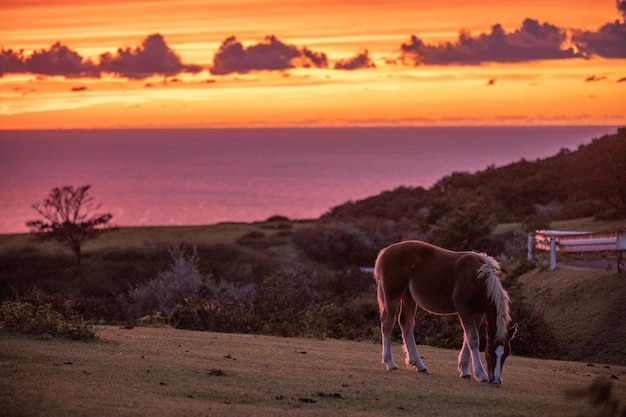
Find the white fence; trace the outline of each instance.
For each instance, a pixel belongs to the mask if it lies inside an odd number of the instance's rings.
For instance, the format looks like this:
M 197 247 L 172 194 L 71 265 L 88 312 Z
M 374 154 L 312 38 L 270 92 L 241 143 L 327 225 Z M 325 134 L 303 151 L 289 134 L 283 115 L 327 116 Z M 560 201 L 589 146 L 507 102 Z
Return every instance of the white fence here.
M 626 231 L 608 232 L 579 232 L 552 230 L 539 230 L 534 233 L 529 233 L 528 238 L 528 259 L 532 260 L 533 248 L 550 251 L 550 270 L 556 269 L 556 252 L 582 252 L 605 251 L 617 251 L 617 269 L 620 273 L 623 269 L 623 256 L 622 251 L 626 250 Z

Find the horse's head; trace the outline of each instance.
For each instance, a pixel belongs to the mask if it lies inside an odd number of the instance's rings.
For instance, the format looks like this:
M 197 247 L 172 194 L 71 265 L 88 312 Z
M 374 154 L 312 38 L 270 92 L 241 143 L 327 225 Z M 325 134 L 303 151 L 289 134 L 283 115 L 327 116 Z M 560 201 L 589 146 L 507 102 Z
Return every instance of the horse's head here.
M 510 343 L 517 333 L 518 325 L 516 322 L 508 331 L 506 339 L 503 341 L 493 338 L 489 340 L 485 352 L 489 381 L 491 384 L 500 385 L 503 366 L 506 358 L 510 355 L 511 349 Z

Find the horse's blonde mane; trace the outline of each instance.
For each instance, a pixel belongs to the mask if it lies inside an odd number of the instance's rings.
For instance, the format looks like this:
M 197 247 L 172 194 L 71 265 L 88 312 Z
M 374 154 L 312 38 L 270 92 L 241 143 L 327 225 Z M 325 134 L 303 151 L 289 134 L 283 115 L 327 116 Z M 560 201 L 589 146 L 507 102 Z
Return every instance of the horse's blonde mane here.
M 485 254 L 481 253 L 479 255 L 483 261 L 483 265 L 477 270 L 478 277 L 484 279 L 487 294 L 496 307 L 496 331 L 495 338 L 499 341 L 505 341 L 507 337 L 508 329 L 511 320 L 509 307 L 510 297 L 502 285 L 499 277 L 500 273 L 500 265 L 497 260 Z

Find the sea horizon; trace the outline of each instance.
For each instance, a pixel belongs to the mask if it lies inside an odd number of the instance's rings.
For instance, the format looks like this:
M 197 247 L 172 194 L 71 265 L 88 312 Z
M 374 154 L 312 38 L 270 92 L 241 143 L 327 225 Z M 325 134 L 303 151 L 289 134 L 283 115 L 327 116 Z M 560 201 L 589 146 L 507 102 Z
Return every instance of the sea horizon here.
M 24 223 L 38 217 L 31 205 L 43 200 L 53 187 L 90 185 L 95 202 L 102 204 L 101 212 L 111 212 L 115 226 L 187 226 L 228 222 L 255 222 L 279 215 L 295 220 L 318 218 L 333 207 L 379 194 L 402 186 L 430 188 L 437 181 L 455 172 L 476 172 L 491 167 L 500 167 L 522 160 L 536 160 L 556 155 L 562 149 L 572 150 L 606 134 L 616 133 L 618 126 L 607 125 L 549 126 L 507 126 L 329 127 L 260 127 L 51 129 L 0 130 L 0 175 L 3 179 L 0 207 L 0 234 L 29 232 Z

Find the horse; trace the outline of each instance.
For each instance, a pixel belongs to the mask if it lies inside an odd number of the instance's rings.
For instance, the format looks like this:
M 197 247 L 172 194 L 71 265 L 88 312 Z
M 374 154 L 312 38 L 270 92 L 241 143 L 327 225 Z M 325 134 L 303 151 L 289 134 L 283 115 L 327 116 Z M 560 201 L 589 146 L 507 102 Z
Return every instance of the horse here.
M 382 361 L 390 371 L 398 369 L 391 352 L 391 336 L 396 312 L 400 309 L 398 320 L 402 333 L 406 365 L 424 373 L 429 372 L 421 358 L 416 345 L 414 330 L 417 306 L 435 315 L 458 315 L 464 331 L 463 345 L 458 358 L 458 369 L 462 378 L 471 378 L 469 366 L 471 360 L 474 378 L 478 381 L 491 383 L 499 386 L 504 362 L 511 350 L 510 342 L 517 332 L 517 323 L 511 326 L 510 307 L 510 297 L 500 282 L 500 265 L 495 259 L 483 253 L 473 252 L 455 252 L 422 241 L 410 240 L 390 245 L 380 251 L 375 263 L 374 273 L 377 284 L 377 295 L 380 313 L 382 340 Z M 486 353 L 487 373 L 480 359 L 478 331 L 486 316 Z

